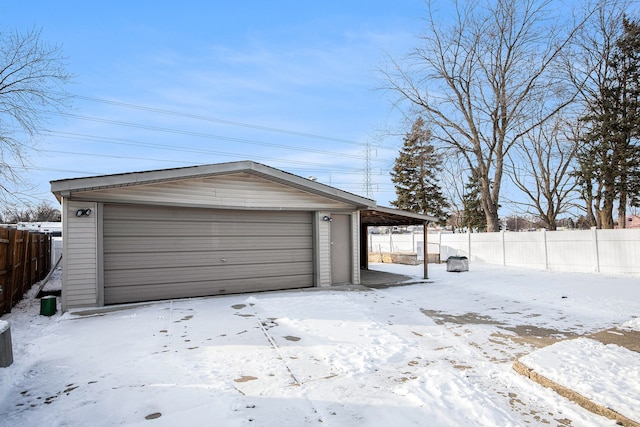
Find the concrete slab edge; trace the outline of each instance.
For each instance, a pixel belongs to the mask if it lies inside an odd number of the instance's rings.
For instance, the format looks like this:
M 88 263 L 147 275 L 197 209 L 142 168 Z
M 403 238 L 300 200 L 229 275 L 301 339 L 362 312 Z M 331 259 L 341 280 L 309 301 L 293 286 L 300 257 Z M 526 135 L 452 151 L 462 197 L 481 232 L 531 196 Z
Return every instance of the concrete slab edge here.
M 554 391 L 560 395 L 572 401 L 593 413 L 606 417 L 615 421 L 619 425 L 627 427 L 640 427 L 640 423 L 629 418 L 609 408 L 596 403 L 576 392 L 551 380 L 536 372 L 532 369 L 525 365 L 517 358 L 513 364 L 513 369 L 520 374 L 541 385 Z

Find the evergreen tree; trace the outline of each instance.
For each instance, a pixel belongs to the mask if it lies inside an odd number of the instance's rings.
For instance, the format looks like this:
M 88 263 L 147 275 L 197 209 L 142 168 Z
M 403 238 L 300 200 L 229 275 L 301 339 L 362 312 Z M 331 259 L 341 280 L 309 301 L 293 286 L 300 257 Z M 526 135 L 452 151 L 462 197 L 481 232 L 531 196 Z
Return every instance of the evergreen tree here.
M 445 224 L 447 215 L 445 211 L 449 206 L 440 189 L 438 175 L 442 170 L 442 158 L 430 143 L 431 137 L 431 131 L 425 128 L 425 122 L 420 116 L 413 125 L 411 130 L 404 138 L 404 143 L 391 173 L 392 180 L 395 185 L 397 199 L 390 203 L 395 207 L 412 212 L 434 216 L 440 219 L 439 224 Z
M 465 186 L 465 192 L 463 196 L 463 211 L 461 225 L 471 231 L 475 230 L 483 232 L 487 230 L 486 223 L 486 216 L 482 207 L 482 203 L 479 178 L 477 172 L 474 170 L 469 178 L 469 182 Z
M 583 119 L 590 127 L 578 152 L 579 168 L 576 175 L 584 191 L 591 193 L 584 200 L 592 200 L 596 213 L 598 226 L 604 228 L 613 228 L 614 224 L 613 214 L 614 204 L 618 203 L 618 217 L 624 219 L 627 204 L 635 205 L 639 202 L 640 160 L 640 149 L 638 145 L 640 134 L 640 26 L 636 23 L 623 18 L 622 27 L 622 34 L 617 40 L 611 54 L 606 63 L 606 73 L 595 97 L 591 102 L 588 114 Z
M 619 226 L 626 227 L 626 207 L 628 203 L 632 206 L 639 206 L 640 190 L 640 145 L 638 141 L 640 137 L 640 23 L 623 19 L 623 36 L 617 41 L 614 57 L 612 62 L 620 83 L 619 96 L 621 100 L 620 119 L 622 137 L 620 139 L 620 177 L 618 181 L 618 189 L 619 197 L 618 214 Z

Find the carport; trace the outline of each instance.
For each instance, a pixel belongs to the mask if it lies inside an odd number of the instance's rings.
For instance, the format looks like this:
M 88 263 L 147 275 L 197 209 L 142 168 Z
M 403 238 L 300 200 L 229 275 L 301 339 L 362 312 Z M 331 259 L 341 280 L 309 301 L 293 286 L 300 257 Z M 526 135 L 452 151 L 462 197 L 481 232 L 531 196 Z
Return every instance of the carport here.
M 373 226 L 377 227 L 382 226 L 399 226 L 422 225 L 424 236 L 423 242 L 424 264 L 424 279 L 428 279 L 428 259 L 427 255 L 428 233 L 428 223 L 438 221 L 436 217 L 388 208 L 377 206 L 373 209 L 365 209 L 360 211 L 360 260 L 362 269 L 368 270 L 368 227 Z

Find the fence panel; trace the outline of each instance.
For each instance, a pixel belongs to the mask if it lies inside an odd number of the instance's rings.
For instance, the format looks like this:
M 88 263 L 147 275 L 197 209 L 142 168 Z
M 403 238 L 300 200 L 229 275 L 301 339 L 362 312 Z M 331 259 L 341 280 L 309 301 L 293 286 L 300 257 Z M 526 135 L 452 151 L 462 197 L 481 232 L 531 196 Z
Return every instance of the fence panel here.
M 23 285 L 24 271 L 24 267 L 26 255 L 26 251 L 25 249 L 28 232 L 24 230 L 15 230 L 13 233 L 14 238 L 11 247 L 11 251 L 12 265 L 11 269 L 12 273 L 11 280 L 11 297 L 6 312 L 10 311 L 12 306 L 19 301 L 22 295 L 20 291 Z
M 413 253 L 417 254 L 417 260 L 424 260 L 424 235 L 421 233 L 416 233 L 412 234 L 368 234 L 368 252 L 379 254 L 386 253 Z M 440 251 L 437 234 L 429 234 L 427 242 L 427 252 L 430 254 L 438 254 Z
M 440 243 L 440 260 L 443 261 L 452 256 L 464 256 L 469 257 L 469 234 L 453 233 L 448 233 L 446 234 L 440 234 L 438 238 Z
M 595 228 L 590 230 L 478 233 L 465 234 L 441 234 L 439 238 L 441 243 L 440 255 L 442 260 L 452 255 L 466 255 L 472 260 L 478 260 L 493 264 L 575 272 L 600 272 L 620 274 L 640 274 L 640 229 L 595 230 Z
M 505 232 L 502 236 L 504 240 L 504 265 L 520 266 L 530 268 L 544 268 L 547 262 L 544 244 L 545 233 L 523 233 L 525 232 L 509 233 Z
M 45 278 L 51 267 L 51 237 L 42 233 L 31 233 L 27 231 L 1 227 L 0 232 L 0 315 L 10 312 L 12 308 L 34 284 Z
M 546 243 L 548 255 L 548 269 L 560 271 L 581 272 L 592 272 L 597 271 L 596 249 L 594 245 L 594 238 L 595 234 L 593 230 L 573 230 L 569 231 L 546 232 Z
M 479 260 L 487 263 L 496 264 L 503 264 L 504 260 L 504 254 L 503 256 L 504 247 L 501 233 L 471 233 L 470 256 L 470 260 Z
M 3 312 L 8 300 L 11 298 L 6 295 L 11 295 L 10 286 L 10 273 L 9 269 L 10 261 L 10 230 L 2 227 L 0 230 L 0 314 Z
M 609 273 L 618 273 L 622 272 L 627 273 L 636 274 L 640 273 L 640 229 L 627 229 L 625 230 L 598 230 L 597 239 L 599 271 Z

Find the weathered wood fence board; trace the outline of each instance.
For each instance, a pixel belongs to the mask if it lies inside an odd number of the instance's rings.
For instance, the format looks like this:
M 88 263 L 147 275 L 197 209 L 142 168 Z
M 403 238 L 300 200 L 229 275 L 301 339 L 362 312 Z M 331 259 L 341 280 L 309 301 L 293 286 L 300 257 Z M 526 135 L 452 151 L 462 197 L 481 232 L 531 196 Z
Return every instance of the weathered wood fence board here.
M 32 233 L 27 231 L 1 227 L 0 232 L 0 315 L 10 312 L 12 308 L 34 284 L 45 278 L 51 267 L 51 235 L 40 233 Z

